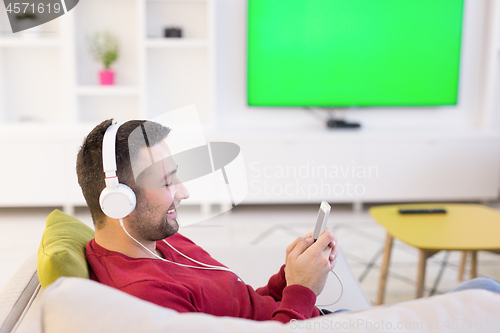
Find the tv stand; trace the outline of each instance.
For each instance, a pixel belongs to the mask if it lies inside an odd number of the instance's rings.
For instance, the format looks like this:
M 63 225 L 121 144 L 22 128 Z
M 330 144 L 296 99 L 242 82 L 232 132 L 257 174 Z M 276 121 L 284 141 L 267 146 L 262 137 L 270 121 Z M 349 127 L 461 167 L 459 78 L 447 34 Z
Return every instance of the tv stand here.
M 329 128 L 338 129 L 355 128 L 359 128 L 361 127 L 361 123 L 347 122 L 343 120 L 337 120 L 331 119 L 327 121 L 327 127 Z
M 322 108 L 321 111 L 325 111 L 328 113 L 327 117 L 320 117 L 323 121 L 327 120 L 326 121 L 327 128 L 332 129 L 356 129 L 361 127 L 361 123 L 350 122 L 346 122 L 343 118 L 343 112 L 346 110 L 341 108 L 340 109 L 330 108 Z M 310 112 L 314 114 L 315 110 L 311 107 L 305 107 L 305 110 Z M 319 116 L 317 113 L 316 115 L 318 118 Z
M 269 129 L 257 133 L 252 129 L 236 131 L 224 136 L 224 141 L 237 142 L 244 154 L 247 173 L 248 194 L 244 201 L 245 204 L 282 204 L 315 203 L 324 200 L 330 203 L 354 203 L 360 209 L 363 203 L 490 201 L 498 200 L 500 189 L 500 136 L 497 132 L 472 129 L 421 129 L 369 128 L 334 130 L 320 130 L 316 127 L 310 126 L 301 130 Z

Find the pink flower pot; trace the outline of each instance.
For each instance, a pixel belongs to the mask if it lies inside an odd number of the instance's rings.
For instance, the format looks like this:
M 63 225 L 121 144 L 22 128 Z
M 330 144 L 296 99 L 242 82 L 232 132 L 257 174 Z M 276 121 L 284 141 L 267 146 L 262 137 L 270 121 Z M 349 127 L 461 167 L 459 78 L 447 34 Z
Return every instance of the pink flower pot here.
M 114 85 L 114 80 L 115 74 L 113 71 L 109 70 L 101 70 L 103 71 L 99 72 L 100 82 L 101 85 Z

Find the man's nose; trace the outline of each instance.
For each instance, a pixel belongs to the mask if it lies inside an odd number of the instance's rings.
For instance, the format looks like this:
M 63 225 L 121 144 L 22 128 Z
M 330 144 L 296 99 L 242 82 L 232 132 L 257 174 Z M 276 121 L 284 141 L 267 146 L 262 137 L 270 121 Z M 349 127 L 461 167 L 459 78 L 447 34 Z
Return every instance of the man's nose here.
M 176 191 L 174 195 L 174 198 L 179 201 L 184 200 L 189 198 L 190 194 L 186 187 L 182 184 L 184 183 L 180 183 L 175 185 L 175 189 Z

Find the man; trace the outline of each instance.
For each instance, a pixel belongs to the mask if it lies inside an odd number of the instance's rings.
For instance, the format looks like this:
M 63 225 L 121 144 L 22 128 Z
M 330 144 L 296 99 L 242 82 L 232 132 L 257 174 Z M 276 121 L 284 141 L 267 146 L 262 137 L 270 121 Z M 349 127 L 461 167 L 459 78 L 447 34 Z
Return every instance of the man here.
M 88 243 L 86 255 L 90 266 L 91 279 L 121 290 L 140 298 L 182 312 L 202 312 L 218 316 L 230 316 L 258 320 L 275 320 L 285 323 L 293 319 L 303 320 L 319 315 L 319 310 L 314 306 L 317 296 L 323 289 L 328 273 L 334 268 L 337 252 L 335 248 L 336 238 L 328 229 L 314 242 L 310 234 L 295 240 L 286 250 L 286 262 L 277 274 L 271 277 L 267 286 L 255 290 L 241 281 L 232 273 L 189 239 L 177 233 L 176 208 L 182 200 L 189 198 L 189 192 L 176 176 L 177 167 L 164 140 L 169 134 L 169 129 L 157 123 L 142 121 L 130 121 L 122 125 L 117 132 L 115 149 L 117 169 L 116 174 L 120 183 L 129 186 L 135 193 L 137 204 L 132 213 L 122 219 L 113 219 L 103 213 L 99 203 L 99 197 L 105 186 L 102 155 L 103 137 L 113 120 L 106 120 L 92 130 L 85 140 L 77 156 L 77 170 L 78 180 L 91 213 L 95 226 L 95 238 Z M 143 133 L 134 130 L 147 128 L 147 139 L 131 140 L 131 133 Z

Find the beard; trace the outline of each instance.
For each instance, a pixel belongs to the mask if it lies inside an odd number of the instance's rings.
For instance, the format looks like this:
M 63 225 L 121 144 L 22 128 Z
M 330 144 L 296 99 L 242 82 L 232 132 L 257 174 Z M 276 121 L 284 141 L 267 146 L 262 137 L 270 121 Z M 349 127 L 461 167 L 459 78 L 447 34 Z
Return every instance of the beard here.
M 179 225 L 176 219 L 170 219 L 167 214 L 167 212 L 170 207 L 166 209 L 163 207 L 152 205 L 149 202 L 146 198 L 142 198 L 138 194 L 137 199 L 138 204 L 135 209 L 135 221 L 130 226 L 137 238 L 149 241 L 156 241 L 161 240 L 176 234 L 179 228 Z

